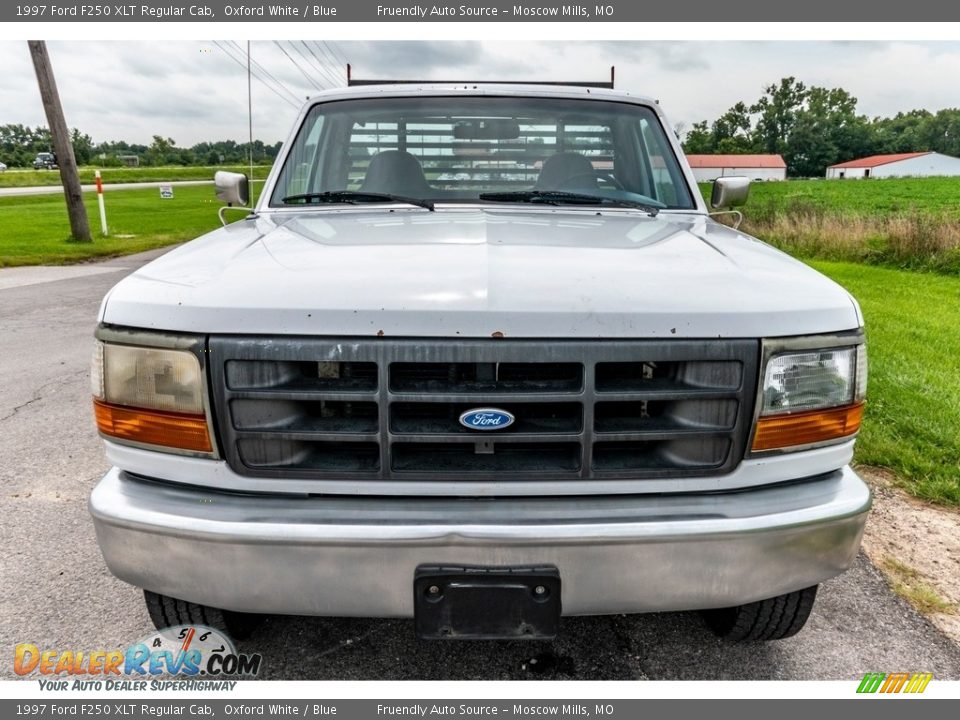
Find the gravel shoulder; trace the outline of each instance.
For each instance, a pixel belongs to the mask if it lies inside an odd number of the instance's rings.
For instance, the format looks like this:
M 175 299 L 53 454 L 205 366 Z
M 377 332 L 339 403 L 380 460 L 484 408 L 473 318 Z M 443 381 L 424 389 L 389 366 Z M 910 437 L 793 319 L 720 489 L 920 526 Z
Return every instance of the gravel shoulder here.
M 858 471 L 874 491 L 874 502 L 864 536 L 863 549 L 874 565 L 882 569 L 892 587 L 925 614 L 933 624 L 960 645 L 960 510 L 931 504 L 912 497 L 897 486 L 895 475 L 881 468 L 859 467 Z

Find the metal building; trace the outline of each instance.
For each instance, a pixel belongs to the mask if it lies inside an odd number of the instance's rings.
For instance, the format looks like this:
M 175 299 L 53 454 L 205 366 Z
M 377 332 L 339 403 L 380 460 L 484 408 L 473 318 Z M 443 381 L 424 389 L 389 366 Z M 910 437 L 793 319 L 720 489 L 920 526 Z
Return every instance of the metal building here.
M 831 179 L 907 177 L 948 176 L 960 176 L 960 158 L 950 156 L 934 152 L 914 152 L 871 156 L 834 165 L 826 168 L 826 178 Z
M 742 155 L 686 155 L 697 182 L 708 182 L 724 176 L 745 176 L 754 181 L 781 180 L 786 180 L 786 164 L 780 154 L 746 154 Z

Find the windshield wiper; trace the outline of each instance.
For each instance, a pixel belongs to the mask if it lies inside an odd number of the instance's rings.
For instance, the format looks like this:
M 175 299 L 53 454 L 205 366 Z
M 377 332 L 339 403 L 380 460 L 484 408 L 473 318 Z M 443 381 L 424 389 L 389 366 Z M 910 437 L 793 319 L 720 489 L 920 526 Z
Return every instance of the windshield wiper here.
M 627 207 L 641 209 L 652 217 L 657 215 L 660 210 L 656 206 L 646 203 L 624 199 L 614 198 L 586 193 L 552 190 L 527 190 L 521 191 L 487 192 L 478 194 L 480 200 L 495 202 L 519 202 L 538 203 L 554 205 L 569 204 L 581 204 L 588 205 L 607 204 L 619 207 Z
M 397 202 L 422 207 L 434 212 L 434 203 L 428 200 L 391 194 L 360 191 L 339 190 L 335 191 L 316 192 L 296 194 L 284 197 L 281 202 L 286 203 L 301 201 L 305 204 L 318 203 L 343 203 L 347 204 Z

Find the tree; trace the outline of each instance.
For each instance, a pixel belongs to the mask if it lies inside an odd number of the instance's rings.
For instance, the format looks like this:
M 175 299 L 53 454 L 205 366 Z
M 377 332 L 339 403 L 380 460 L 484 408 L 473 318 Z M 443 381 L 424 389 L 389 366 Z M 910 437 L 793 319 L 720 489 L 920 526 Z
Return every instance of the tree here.
M 856 114 L 857 99 L 844 90 L 812 87 L 807 92 L 804 106 L 795 112 L 793 127 L 784 151 L 789 173 L 795 176 L 822 176 L 829 165 L 870 153 L 869 131 L 866 118 Z
M 90 163 L 93 156 L 93 143 L 92 139 L 89 135 L 80 133 L 78 129 L 75 128 L 71 130 L 71 140 L 78 165 L 85 165 Z
M 915 151 L 921 144 L 921 127 L 931 118 L 931 112 L 924 110 L 913 110 L 906 113 L 899 113 L 892 118 L 874 118 L 875 140 L 875 153 L 897 153 Z
M 692 124 L 692 129 L 687 134 L 683 144 L 684 152 L 690 154 L 709 154 L 713 152 L 713 139 L 712 134 L 708 127 L 708 122 L 706 120 Z
M 754 143 L 752 135 L 752 121 L 749 108 L 741 101 L 729 109 L 714 122 L 711 128 L 712 141 L 716 152 L 727 154 L 737 154 L 748 153 L 753 150 Z
M 152 138 L 152 142 L 145 154 L 145 161 L 147 165 L 161 165 L 176 163 L 175 146 L 175 141 L 171 138 L 164 138 L 155 134 Z
M 782 78 L 779 84 L 772 84 L 764 88 L 764 95 L 750 108 L 751 112 L 759 115 L 756 126 L 758 143 L 763 151 L 769 153 L 783 153 L 796 120 L 797 113 L 802 107 L 807 95 L 806 85 L 792 77 Z
M 929 150 L 955 156 L 960 156 L 960 109 L 942 109 L 934 115 L 928 117 L 921 123 L 917 133 L 917 138 L 919 145 Z

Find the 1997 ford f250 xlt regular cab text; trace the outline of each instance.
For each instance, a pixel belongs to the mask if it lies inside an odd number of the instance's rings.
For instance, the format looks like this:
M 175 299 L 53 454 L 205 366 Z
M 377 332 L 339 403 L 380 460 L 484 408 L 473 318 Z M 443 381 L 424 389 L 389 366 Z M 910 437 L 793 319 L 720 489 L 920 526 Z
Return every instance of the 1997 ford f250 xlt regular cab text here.
M 96 420 L 113 467 L 92 492 L 90 506 L 105 561 L 114 575 L 144 590 L 151 618 L 160 627 L 201 621 L 242 636 L 263 613 L 414 618 L 419 637 L 512 638 L 554 636 L 564 615 L 703 610 L 716 633 L 734 639 L 775 639 L 798 632 L 811 611 L 818 583 L 847 570 L 858 551 L 871 493 L 849 466 L 863 408 L 866 370 L 862 314 L 848 292 L 796 260 L 711 218 L 673 132 L 655 101 L 598 87 L 453 83 L 368 85 L 326 92 L 306 104 L 250 215 L 170 252 L 112 288 L 101 307 L 92 375 Z M 714 185 L 714 208 L 730 207 L 746 199 L 747 180 L 724 177 Z M 246 177 L 219 173 L 220 197 L 245 205 Z

